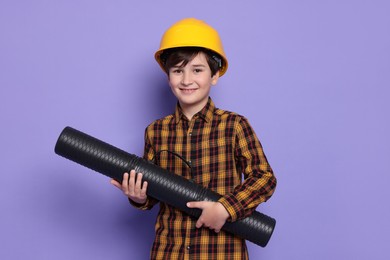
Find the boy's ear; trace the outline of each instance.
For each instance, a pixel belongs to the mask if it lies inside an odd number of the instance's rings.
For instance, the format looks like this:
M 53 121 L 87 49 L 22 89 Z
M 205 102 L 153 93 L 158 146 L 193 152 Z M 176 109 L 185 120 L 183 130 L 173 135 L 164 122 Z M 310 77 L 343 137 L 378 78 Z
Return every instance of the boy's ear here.
M 219 71 L 217 71 L 212 77 L 212 83 L 211 81 L 212 85 L 216 85 L 218 81 L 219 77 Z

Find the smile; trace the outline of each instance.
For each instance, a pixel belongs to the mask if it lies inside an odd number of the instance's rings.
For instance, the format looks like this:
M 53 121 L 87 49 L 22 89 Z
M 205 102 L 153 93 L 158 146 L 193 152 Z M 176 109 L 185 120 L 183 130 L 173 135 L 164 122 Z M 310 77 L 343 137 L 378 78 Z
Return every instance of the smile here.
M 184 93 L 192 93 L 198 89 L 192 88 L 191 89 L 185 88 L 180 88 L 180 90 Z

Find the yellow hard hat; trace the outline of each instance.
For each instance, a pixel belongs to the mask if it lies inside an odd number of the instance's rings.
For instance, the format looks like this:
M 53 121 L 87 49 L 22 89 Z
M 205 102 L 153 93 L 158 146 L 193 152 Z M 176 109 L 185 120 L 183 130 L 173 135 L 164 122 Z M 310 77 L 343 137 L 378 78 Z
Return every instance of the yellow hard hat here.
M 162 37 L 159 50 L 155 54 L 155 59 L 159 64 L 161 68 L 165 71 L 160 55 L 167 49 L 182 47 L 200 47 L 211 50 L 219 55 L 222 60 L 219 72 L 220 72 L 219 76 L 222 76 L 226 71 L 228 67 L 228 63 L 222 44 L 221 40 L 217 31 L 209 25 L 203 21 L 193 18 L 187 18 L 177 22 L 167 29 Z

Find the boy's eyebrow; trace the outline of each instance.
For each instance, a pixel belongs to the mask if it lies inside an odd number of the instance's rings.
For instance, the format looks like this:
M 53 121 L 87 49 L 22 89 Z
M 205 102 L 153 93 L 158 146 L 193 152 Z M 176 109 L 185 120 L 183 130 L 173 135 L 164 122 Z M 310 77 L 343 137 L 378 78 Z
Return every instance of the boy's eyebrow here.
M 206 65 L 202 64 L 193 64 L 190 66 L 195 67 L 206 67 Z M 183 66 L 179 65 L 175 65 L 170 68 L 183 68 Z

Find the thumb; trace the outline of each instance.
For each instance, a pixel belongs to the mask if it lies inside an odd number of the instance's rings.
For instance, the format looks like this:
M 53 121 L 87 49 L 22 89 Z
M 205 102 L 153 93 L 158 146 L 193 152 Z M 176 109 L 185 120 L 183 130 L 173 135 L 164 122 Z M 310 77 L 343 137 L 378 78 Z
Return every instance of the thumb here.
M 192 202 L 187 202 L 187 207 L 192 208 L 202 208 L 203 206 L 202 202 L 194 201 L 190 201 Z
M 115 180 L 113 179 L 111 179 L 110 182 L 111 184 L 120 189 L 121 189 L 121 184 Z

